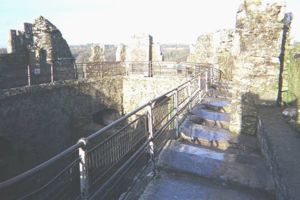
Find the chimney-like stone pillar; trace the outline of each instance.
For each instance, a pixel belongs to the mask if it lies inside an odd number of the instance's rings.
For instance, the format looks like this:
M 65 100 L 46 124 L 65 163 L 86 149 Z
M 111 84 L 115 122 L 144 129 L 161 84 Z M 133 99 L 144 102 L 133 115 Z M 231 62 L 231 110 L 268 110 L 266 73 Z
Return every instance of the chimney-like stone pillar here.
M 231 120 L 230 129 L 232 132 L 239 133 L 256 134 L 257 115 L 256 106 L 262 104 L 275 104 L 277 99 L 280 64 L 279 56 L 281 52 L 282 39 L 283 33 L 283 22 L 285 6 L 283 3 L 279 2 L 264 5 L 261 1 L 255 0 L 245 0 L 238 11 L 236 19 L 236 32 L 239 38 L 239 54 L 234 61 L 232 91 L 233 95 Z

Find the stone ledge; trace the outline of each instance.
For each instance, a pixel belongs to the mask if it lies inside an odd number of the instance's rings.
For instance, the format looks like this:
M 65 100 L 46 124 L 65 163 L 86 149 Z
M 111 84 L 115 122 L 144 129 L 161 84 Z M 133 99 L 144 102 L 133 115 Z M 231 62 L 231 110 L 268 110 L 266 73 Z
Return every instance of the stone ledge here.
M 54 81 L 54 83 L 44 83 L 35 85 L 27 86 L 23 86 L 14 88 L 4 89 L 0 89 L 0 100 L 10 97 L 28 93 L 36 92 L 40 91 L 49 90 L 57 88 L 67 87 L 70 86 L 74 86 L 80 84 L 90 83 L 100 81 L 106 78 L 90 78 L 90 79 L 70 80 Z M 113 78 L 119 77 L 121 76 L 116 76 Z M 109 77 L 110 79 L 113 77 Z
M 259 116 L 258 131 L 257 133 L 262 152 L 266 158 L 268 164 L 272 173 L 275 184 L 276 194 L 276 199 L 283 200 L 294 200 L 299 199 L 300 193 L 300 159 L 299 155 L 300 149 L 300 140 L 299 136 L 296 131 L 291 128 L 283 119 L 281 115 L 280 108 L 276 107 L 269 107 L 265 106 L 259 108 Z

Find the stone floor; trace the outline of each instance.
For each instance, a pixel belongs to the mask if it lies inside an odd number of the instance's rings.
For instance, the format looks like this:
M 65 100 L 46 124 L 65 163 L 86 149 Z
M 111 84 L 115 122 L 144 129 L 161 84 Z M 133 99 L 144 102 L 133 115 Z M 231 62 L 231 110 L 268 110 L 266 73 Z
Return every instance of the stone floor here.
M 161 172 L 159 177 L 151 182 L 147 187 L 146 191 L 142 195 L 140 198 L 142 200 L 158 200 L 163 199 L 182 200 L 187 199 L 191 200 L 193 199 L 198 200 L 202 199 L 209 200 L 241 200 L 239 199 L 248 200 L 260 200 L 269 199 L 266 195 L 258 192 L 246 190 L 243 188 L 239 188 L 228 185 L 224 182 L 215 182 L 205 179 L 191 175 L 171 172 Z

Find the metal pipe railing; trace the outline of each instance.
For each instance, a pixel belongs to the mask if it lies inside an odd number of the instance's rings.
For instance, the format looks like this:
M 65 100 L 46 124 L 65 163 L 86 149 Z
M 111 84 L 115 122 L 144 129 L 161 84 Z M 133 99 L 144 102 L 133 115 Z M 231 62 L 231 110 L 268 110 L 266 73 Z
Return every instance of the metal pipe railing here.
M 54 163 L 58 160 L 74 152 L 80 148 L 83 144 L 80 142 L 78 142 L 78 143 L 68 148 L 62 152 L 53 157 L 45 162 L 40 164 L 33 168 L 23 173 L 5 181 L 1 182 L 0 183 L 0 192 L 1 190 L 2 189 L 8 187 L 15 183 L 20 181 L 28 177 Z
M 201 82 L 201 78 L 205 78 L 205 91 L 207 92 L 209 84 L 212 84 L 214 80 L 212 75 L 208 81 L 208 69 L 175 88 L 156 98 L 143 105 L 87 137 L 79 140 L 78 143 L 70 147 L 43 163 L 15 177 L 0 183 L 0 196 L 3 189 L 8 188 L 32 176 L 46 168 L 69 155 L 77 152 L 77 159 L 80 159 L 79 166 L 80 198 L 85 200 L 95 196 L 95 191 L 91 191 L 92 186 L 95 187 L 92 183 L 91 178 L 97 180 L 97 177 L 91 177 L 90 171 L 92 166 L 88 166 L 95 161 L 96 171 L 106 169 L 104 173 L 111 171 L 112 163 L 115 167 L 118 162 L 123 162 L 117 170 L 110 172 L 113 174 L 110 179 L 106 180 L 104 184 L 98 188 L 108 188 L 108 182 L 112 182 L 112 177 L 118 177 L 118 173 L 131 164 L 127 162 L 137 159 L 133 156 L 138 156 L 142 146 L 144 148 L 148 147 L 151 160 L 153 164 L 153 169 L 155 173 L 155 165 L 154 161 L 155 153 L 155 138 L 156 138 L 165 131 L 169 132 L 172 130 L 170 124 L 175 123 L 175 136 L 178 137 L 179 124 L 180 116 L 187 106 L 190 111 L 192 108 L 191 103 L 196 97 L 200 101 L 203 93 Z M 140 131 L 133 129 L 131 131 L 131 126 L 139 122 L 139 118 L 124 126 L 109 137 L 104 141 L 100 142 L 100 144 L 95 144 L 95 141 L 103 136 L 106 132 L 118 127 L 120 123 L 125 122 L 136 115 L 141 112 L 146 114 L 146 121 L 145 130 L 139 135 L 137 133 L 135 137 L 142 137 L 148 135 L 145 139 L 141 138 L 137 138 L 136 141 L 129 139 L 133 143 L 119 144 L 114 142 L 124 142 L 119 138 L 133 137 L 130 133 L 133 131 Z M 167 108 L 166 116 L 162 116 L 160 122 L 155 122 L 155 109 L 162 109 L 163 113 Z M 98 154 L 106 150 L 107 151 L 103 156 L 105 158 L 98 158 L 94 161 L 92 156 L 94 151 Z M 167 96 L 172 97 L 174 101 L 168 100 L 164 101 L 156 106 L 154 106 L 154 103 Z M 180 92 L 186 90 L 188 91 L 181 93 L 183 100 L 179 101 Z M 162 123 L 166 120 L 165 124 L 160 124 L 160 126 L 154 126 L 154 123 Z M 109 152 L 113 154 L 113 158 L 107 158 L 104 156 L 109 156 Z M 191 85 L 195 85 L 196 89 L 192 92 Z M 127 153 L 132 151 L 135 151 L 131 156 Z M 128 156 L 129 156 L 126 162 L 121 161 Z M 106 174 L 100 174 L 100 177 L 104 177 Z M 127 150 L 123 150 L 123 149 L 125 144 Z M 108 149 L 104 149 L 107 147 L 102 145 L 108 145 Z M 154 131 L 154 127 L 159 129 L 155 130 Z M 163 141 L 162 145 L 166 142 L 167 141 Z M 169 139 L 170 135 L 165 140 Z M 106 166 L 107 168 L 102 168 Z

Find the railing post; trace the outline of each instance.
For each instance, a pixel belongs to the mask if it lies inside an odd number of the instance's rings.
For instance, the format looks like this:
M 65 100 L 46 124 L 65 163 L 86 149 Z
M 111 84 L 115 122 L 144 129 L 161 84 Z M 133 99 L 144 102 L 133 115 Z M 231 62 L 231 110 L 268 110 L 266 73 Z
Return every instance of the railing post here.
M 73 62 L 74 68 L 74 73 L 75 79 L 79 80 L 78 79 L 78 69 L 75 61 Z
M 210 69 L 210 83 L 213 84 L 214 76 L 213 78 L 214 74 L 214 71 L 212 66 Z
M 87 142 L 86 139 L 82 138 L 77 142 L 82 144 L 82 147 L 79 148 L 79 156 L 80 160 L 79 164 L 80 178 L 80 186 L 81 200 L 87 200 L 89 196 L 89 187 L 88 172 L 87 167 L 88 159 L 86 149 Z
M 208 92 L 208 71 L 206 71 L 205 74 L 205 91 Z
M 55 82 L 54 81 L 54 73 L 52 72 L 54 72 L 53 68 L 53 64 L 51 64 L 51 70 L 50 68 L 51 74 L 51 83 Z
M 191 86 L 191 81 L 189 81 L 188 84 L 188 95 L 189 99 L 188 97 L 189 105 L 188 104 L 189 113 L 192 109 L 192 106 L 191 101 L 192 97 Z
M 83 64 L 82 68 L 83 74 L 83 78 L 86 79 L 87 77 L 87 67 L 88 67 L 86 63 L 84 64 Z
M 199 72 L 198 77 L 198 89 L 199 93 L 198 91 L 199 95 L 198 93 L 199 97 L 198 95 L 199 98 L 199 102 L 201 102 L 202 98 L 201 100 L 201 75 Z
M 154 151 L 153 134 L 153 117 L 152 106 L 152 102 L 150 102 L 150 105 L 148 107 L 148 129 L 149 135 L 148 137 L 150 141 L 149 144 L 149 149 L 150 157 L 153 167 L 153 175 L 157 174 L 156 173 L 156 170 L 154 156 Z
M 27 65 L 27 74 L 28 82 L 28 86 L 31 86 L 31 78 L 30 65 Z
M 178 111 L 179 111 L 178 106 L 178 89 L 176 88 L 174 92 L 174 100 L 175 116 L 175 124 L 176 138 L 180 137 L 179 136 L 179 126 Z
M 104 74 L 103 69 L 103 62 L 100 62 L 100 77 L 103 78 L 103 72 Z

